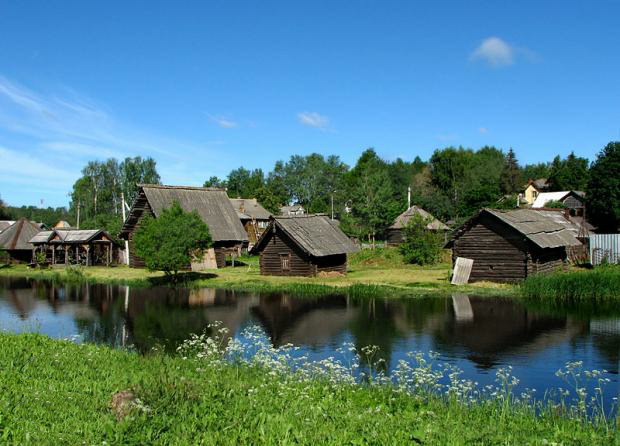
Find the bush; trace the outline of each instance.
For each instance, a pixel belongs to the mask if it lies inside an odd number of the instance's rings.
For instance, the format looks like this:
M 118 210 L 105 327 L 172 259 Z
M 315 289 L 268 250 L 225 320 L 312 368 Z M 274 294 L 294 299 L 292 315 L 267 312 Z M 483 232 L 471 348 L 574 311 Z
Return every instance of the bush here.
M 404 243 L 400 245 L 399 249 L 406 263 L 422 265 L 429 265 L 438 263 L 441 258 L 442 240 L 442 235 L 427 229 L 427 225 L 432 221 L 430 219 L 426 219 L 419 215 L 416 215 L 410 219 L 407 225 L 404 229 Z
M 134 236 L 136 254 L 143 259 L 147 268 L 151 271 L 162 271 L 176 283 L 179 271 L 186 269 L 190 266 L 192 260 L 202 258 L 208 248 L 212 246 L 212 239 L 208 228 L 196 211 L 189 213 L 183 211 L 178 202 L 174 202 L 170 208 L 163 210 L 161 216 L 156 219 L 148 217 L 144 220 Z

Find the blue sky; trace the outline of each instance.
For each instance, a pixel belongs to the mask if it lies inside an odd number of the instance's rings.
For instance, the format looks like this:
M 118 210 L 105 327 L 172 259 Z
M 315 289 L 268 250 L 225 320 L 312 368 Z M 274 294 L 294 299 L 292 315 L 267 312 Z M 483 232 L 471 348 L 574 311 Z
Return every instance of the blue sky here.
M 375 1 L 119 2 L 0 1 L 0 197 L 11 205 L 67 205 L 69 192 L 86 160 L 140 155 L 155 157 L 164 184 L 199 185 L 211 175 L 223 176 L 237 166 L 270 170 L 276 160 L 313 152 L 338 155 L 352 165 L 363 149 L 373 146 L 384 159 L 429 157 L 435 149 L 451 145 L 513 147 L 521 163 L 545 161 L 572 151 L 591 159 L 609 140 L 620 140 L 620 1 L 453 2 Z

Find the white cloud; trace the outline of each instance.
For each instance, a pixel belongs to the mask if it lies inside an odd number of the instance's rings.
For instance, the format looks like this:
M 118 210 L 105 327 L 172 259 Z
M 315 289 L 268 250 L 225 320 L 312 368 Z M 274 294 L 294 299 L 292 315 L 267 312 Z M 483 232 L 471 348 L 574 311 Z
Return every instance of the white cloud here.
M 456 140 L 458 139 L 458 135 L 454 133 L 443 133 L 437 135 L 437 139 L 443 142 L 447 142 Z
M 486 62 L 491 66 L 496 67 L 506 66 L 514 64 L 515 52 L 515 48 L 499 37 L 490 37 L 483 40 L 479 46 L 473 51 L 470 57 L 471 60 L 482 60 Z
M 480 127 L 479 129 L 479 133 L 485 135 L 483 134 L 487 134 L 489 131 L 489 129 L 485 127 Z
M 329 123 L 329 119 L 325 116 L 321 115 L 316 112 L 302 112 L 297 114 L 298 120 L 301 124 L 312 127 L 324 130 L 326 129 Z
M 220 127 L 229 129 L 238 127 L 238 123 L 227 117 L 226 116 L 216 115 L 207 114 L 210 120 L 216 124 Z

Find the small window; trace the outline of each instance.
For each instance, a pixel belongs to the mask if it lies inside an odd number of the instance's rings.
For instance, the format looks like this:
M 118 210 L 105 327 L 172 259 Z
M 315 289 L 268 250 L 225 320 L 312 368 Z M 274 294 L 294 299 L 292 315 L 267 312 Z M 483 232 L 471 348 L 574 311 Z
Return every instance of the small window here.
M 290 254 L 282 254 L 280 255 L 281 263 L 281 269 L 284 271 L 290 271 Z

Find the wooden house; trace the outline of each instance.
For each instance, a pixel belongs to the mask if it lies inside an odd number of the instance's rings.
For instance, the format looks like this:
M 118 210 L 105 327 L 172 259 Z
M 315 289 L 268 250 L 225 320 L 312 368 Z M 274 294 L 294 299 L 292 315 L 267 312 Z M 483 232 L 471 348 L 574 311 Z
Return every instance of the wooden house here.
M 0 233 L 0 250 L 4 251 L 8 254 L 9 258 L 12 263 L 30 263 L 32 256 L 32 250 L 33 246 L 29 240 L 41 231 L 41 226 L 24 218 L 21 218 L 9 226 Z
M 537 209 L 540 208 L 545 208 L 549 202 L 560 202 L 569 210 L 572 216 L 584 216 L 585 210 L 585 193 L 581 191 L 572 191 L 547 192 L 539 193 L 531 208 Z
M 227 255 L 239 255 L 242 245 L 248 241 L 248 236 L 224 189 L 177 186 L 147 185 L 139 185 L 139 190 L 121 230 L 120 237 L 129 242 L 129 266 L 134 267 L 144 267 L 144 261 L 135 255 L 135 248 L 133 244 L 133 236 L 136 230 L 146 216 L 157 218 L 164 209 L 171 207 L 174 202 L 178 202 L 183 210 L 187 212 L 196 211 L 202 219 L 208 226 L 214 245 L 203 261 L 188 265 L 188 269 L 197 270 L 208 268 L 220 268 L 225 266 Z
M 70 224 L 67 221 L 61 220 L 55 224 L 53 228 L 56 229 L 70 229 L 72 228 Z
M 32 260 L 34 261 L 37 253 L 41 252 L 45 253 L 46 262 L 52 265 L 59 264 L 80 264 L 86 266 L 104 265 L 108 266 L 118 263 L 122 246 L 105 231 L 101 229 L 85 230 L 55 229 L 48 231 L 42 231 L 35 235 L 30 241 L 32 245 Z
M 305 215 L 305 209 L 300 205 L 294 205 L 288 206 L 282 206 L 280 209 L 280 214 L 283 216 Z
M 533 274 L 552 271 L 562 266 L 567 259 L 567 248 L 581 245 L 581 243 L 565 225 L 558 223 L 538 211 L 530 209 L 521 209 L 506 211 L 484 209 L 455 231 L 453 238 L 445 247 L 452 248 L 454 263 L 457 257 L 473 259 L 473 265 L 469 281 L 517 282 Z
M 335 222 L 322 215 L 284 216 L 272 217 L 270 224 L 258 241 L 252 252 L 260 254 L 260 270 L 262 275 L 299 276 L 315 276 L 322 272 L 331 272 L 346 273 L 347 253 L 358 252 L 358 247 L 343 233 Z
M 545 192 L 549 190 L 549 184 L 546 178 L 542 178 L 534 180 L 529 180 L 527 185 L 524 187 L 524 191 L 523 196 L 525 200 L 527 205 L 532 205 L 540 193 Z
M 386 231 L 386 243 L 393 246 L 398 245 L 404 242 L 404 229 L 412 217 L 419 215 L 430 222 L 426 227 L 428 230 L 435 231 L 448 231 L 449 229 L 447 225 L 435 218 L 430 213 L 419 207 L 414 205 L 398 216 L 390 227 Z
M 230 199 L 231 203 L 237 214 L 248 236 L 248 250 L 250 250 L 256 243 L 268 225 L 270 220 L 271 214 L 261 206 L 255 198 L 251 199 L 246 199 L 238 198 L 236 199 Z

